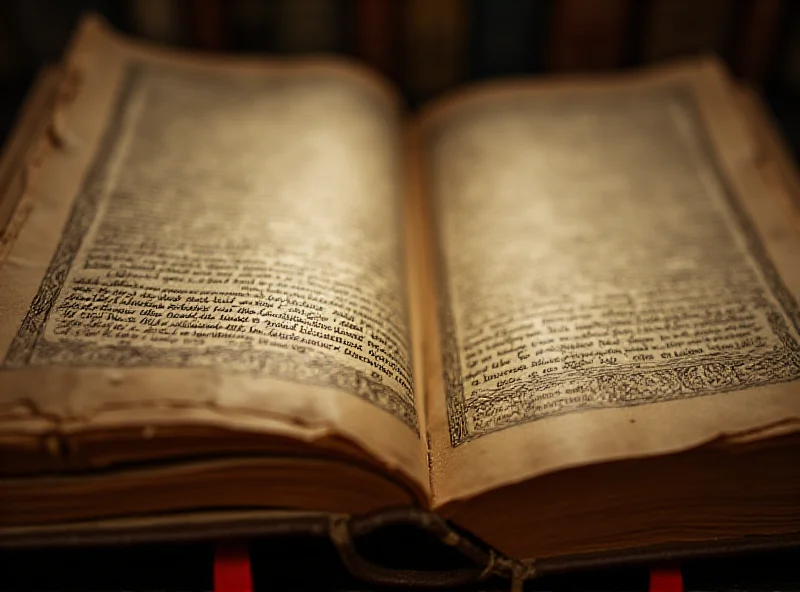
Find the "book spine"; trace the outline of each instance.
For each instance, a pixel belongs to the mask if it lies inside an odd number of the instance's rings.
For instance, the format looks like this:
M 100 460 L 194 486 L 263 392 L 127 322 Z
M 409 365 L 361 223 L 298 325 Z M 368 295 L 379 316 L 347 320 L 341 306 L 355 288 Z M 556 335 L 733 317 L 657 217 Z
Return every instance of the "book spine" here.
M 469 72 L 471 78 L 479 78 L 526 73 L 534 69 L 538 62 L 536 48 L 546 27 L 542 14 L 546 3 L 544 0 L 472 0 L 469 4 Z
M 226 33 L 225 28 L 225 8 L 221 0 L 185 0 L 186 4 L 184 11 L 187 17 L 191 41 L 193 46 L 202 49 L 218 51 L 224 49 Z
M 340 0 L 274 0 L 275 22 L 274 37 L 275 49 L 281 52 L 294 53 L 341 51 L 343 43 L 344 7 Z
M 630 0 L 557 0 L 553 9 L 552 32 L 548 63 L 549 69 L 556 71 L 592 70 L 617 68 L 622 66 L 628 28 L 630 9 Z
M 736 46 L 734 69 L 737 75 L 748 81 L 761 83 L 766 79 L 775 47 L 782 7 L 782 0 L 747 0 L 744 5 L 740 20 L 740 28 Z
M 398 71 L 399 4 L 397 0 L 358 0 L 355 7 L 354 48 L 355 55 L 373 68 L 379 71 L 389 78 L 396 78 Z
M 675 57 L 694 55 L 704 53 L 714 53 L 725 58 L 732 35 L 735 13 L 735 2 L 731 0 L 651 0 L 645 16 L 644 35 L 641 51 L 642 61 L 647 62 L 657 61 Z
M 148 39 L 168 44 L 180 44 L 183 40 L 183 25 L 181 17 L 181 3 L 177 0 L 129 0 L 128 5 L 129 22 L 133 33 Z
M 272 14 L 268 0 L 232 0 L 228 4 L 229 8 L 228 13 L 230 29 L 230 38 L 231 44 L 235 49 L 249 51 L 266 51 L 271 49 L 271 36 Z
M 405 87 L 412 101 L 417 102 L 443 91 L 460 81 L 466 69 L 466 6 L 459 0 L 407 0 L 406 7 L 403 44 L 404 54 L 403 64 Z

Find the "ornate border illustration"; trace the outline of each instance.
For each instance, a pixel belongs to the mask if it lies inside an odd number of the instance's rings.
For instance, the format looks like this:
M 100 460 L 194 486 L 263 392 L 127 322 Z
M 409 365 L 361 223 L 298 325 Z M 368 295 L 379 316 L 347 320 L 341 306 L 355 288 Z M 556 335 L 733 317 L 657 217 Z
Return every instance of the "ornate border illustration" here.
M 796 333 L 800 335 L 800 307 L 780 278 L 749 216 L 738 201 L 725 176 L 690 89 L 675 87 L 661 92 L 683 103 L 692 120 L 694 130 L 704 157 L 711 167 L 725 197 L 725 202 L 747 242 L 747 250 L 755 261 L 772 295 L 783 310 L 769 315 L 768 321 L 782 345 L 773 351 L 754 358 L 732 355 L 704 356 L 682 363 L 676 361 L 620 365 L 613 368 L 563 372 L 554 377 L 516 382 L 504 387 L 486 390 L 466 401 L 457 333 L 447 282 L 447 269 L 441 235 L 435 236 L 443 372 L 451 446 L 455 447 L 488 434 L 547 417 L 604 408 L 635 406 L 722 393 L 771 384 L 800 380 L 800 345 L 792 335 L 785 319 L 789 319 Z M 551 393 L 538 398 L 535 393 L 550 390 L 555 385 L 569 387 L 571 393 L 592 393 L 591 397 L 572 396 L 569 408 L 560 404 L 543 412 L 538 404 L 546 398 L 557 401 L 564 393 Z M 512 413 L 498 422 L 493 411 L 510 401 L 516 402 Z M 438 217 L 433 203 L 434 217 Z
M 355 395 L 400 419 L 419 435 L 419 422 L 413 400 L 408 400 L 377 379 L 362 371 L 342 365 L 329 356 L 309 350 L 289 353 L 218 347 L 194 348 L 172 348 L 116 346 L 99 346 L 78 341 L 48 342 L 43 334 L 48 320 L 86 235 L 96 218 L 103 197 L 108 168 L 120 135 L 127 108 L 133 93 L 142 80 L 145 69 L 144 64 L 133 62 L 128 64 L 124 82 L 119 92 L 111 119 L 70 213 L 59 244 L 37 292 L 1 366 L 5 369 L 44 365 L 99 367 L 218 367 L 230 372 L 251 372 L 302 384 L 332 388 Z

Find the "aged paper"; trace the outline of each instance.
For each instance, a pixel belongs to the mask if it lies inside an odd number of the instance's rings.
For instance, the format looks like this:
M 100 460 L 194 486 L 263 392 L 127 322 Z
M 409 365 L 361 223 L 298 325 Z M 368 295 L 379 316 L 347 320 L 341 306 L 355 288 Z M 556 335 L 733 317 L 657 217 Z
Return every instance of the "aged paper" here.
M 24 190 L 25 174 L 20 172 L 25 166 L 28 160 L 36 157 L 35 151 L 38 142 L 46 132 L 57 97 L 61 74 L 55 66 L 44 69 L 39 73 L 28 94 L 23 108 L 18 117 L 18 122 L 3 148 L 0 160 L 0 261 L 4 258 L 5 249 L 8 245 L 5 240 L 6 230 L 12 216 L 20 204 L 19 200 Z
M 524 87 L 478 93 L 437 109 L 423 123 L 419 136 L 422 168 L 436 234 L 439 335 L 430 337 L 441 348 L 429 369 L 445 381 L 428 401 L 436 504 L 562 466 L 678 450 L 727 434 L 800 418 L 797 396 L 800 379 L 800 316 L 796 299 L 800 286 L 800 244 L 795 228 L 781 217 L 780 205 L 757 180 L 743 131 L 730 103 L 725 112 L 725 81 L 712 65 L 703 65 L 627 84 L 561 86 L 549 92 Z M 713 116 L 705 107 L 716 100 Z
M 49 158 L 38 175 L 37 206 L 0 271 L 0 292 L 4 295 L 0 317 L 0 405 L 8 418 L 30 411 L 72 426 L 98 425 L 122 406 L 134 410 L 164 403 L 221 409 L 221 416 L 263 414 L 271 422 L 283 417 L 290 432 L 303 425 L 351 439 L 425 486 L 427 478 L 412 382 L 400 202 L 399 114 L 391 96 L 362 74 L 337 65 L 197 64 L 143 52 L 113 40 L 95 25 L 88 25 L 73 52 L 73 65 L 83 71 L 83 86 L 63 114 L 77 145 Z M 165 413 L 161 421 L 180 421 L 181 412 Z
M 754 89 L 743 87 L 737 91 L 737 103 L 752 135 L 757 142 L 756 155 L 757 166 L 762 177 L 778 195 L 784 199 L 786 214 L 795 220 L 800 228 L 800 182 L 794 158 L 776 126 L 764 101 Z

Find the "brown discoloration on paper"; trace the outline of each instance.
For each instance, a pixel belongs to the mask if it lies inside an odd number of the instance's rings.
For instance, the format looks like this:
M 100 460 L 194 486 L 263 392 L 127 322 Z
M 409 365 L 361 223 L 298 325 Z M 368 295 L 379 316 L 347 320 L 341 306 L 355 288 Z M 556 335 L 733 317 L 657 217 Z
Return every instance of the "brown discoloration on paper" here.
M 32 173 L 41 163 L 49 147 L 45 138 L 52 112 L 58 102 L 59 94 L 58 89 L 62 74 L 58 68 L 48 68 L 43 70 L 34 83 L 17 124 L 5 146 L 0 161 L 0 263 L 4 260 L 8 250 L 32 207 L 30 199 L 24 200 Z
M 551 553 L 514 534 L 527 525 L 508 509 L 525 506 L 534 490 L 549 505 L 549 482 L 581 485 L 574 467 L 599 481 L 611 460 L 657 457 L 667 466 L 691 466 L 722 451 L 762 453 L 779 468 L 786 461 L 769 447 L 792 444 L 799 427 L 797 295 L 800 291 L 798 217 L 790 202 L 800 185 L 761 124 L 748 127 L 717 64 L 702 61 L 628 76 L 489 85 L 435 104 L 405 131 L 395 95 L 367 74 L 339 62 L 236 60 L 182 56 L 126 42 L 88 21 L 72 47 L 54 116 L 13 181 L 20 203 L 0 251 L 0 447 L 16 452 L 14 498 L 24 511 L 32 473 L 103 468 L 194 451 L 274 455 L 274 483 L 297 478 L 303 496 L 318 467 L 341 493 L 362 479 L 372 488 L 319 506 L 346 512 L 365 495 L 376 506 L 414 501 L 515 540 L 514 555 Z M 562 497 L 542 532 L 563 535 L 561 551 L 593 550 L 598 541 L 571 542 L 563 520 L 574 500 Z M 68 499 L 61 509 L 77 520 L 91 517 Z M 280 506 L 310 501 L 285 497 L 291 486 L 272 501 Z M 318 458 L 297 471 L 288 455 Z M 125 499 L 131 511 L 152 511 L 137 499 Z M 642 543 L 634 524 L 627 529 L 630 544 Z M 198 464 L 196 483 L 214 476 Z M 111 491 L 113 476 L 93 481 Z M 336 473 L 337 462 L 360 468 Z M 245 477 L 261 478 L 255 462 Z M 686 479 L 686 492 L 705 483 Z
M 399 208 L 398 105 L 392 93 L 360 69 L 339 62 L 202 59 L 142 47 L 110 35 L 99 23 L 86 21 L 74 43 L 65 68 L 80 74 L 67 79 L 50 130 L 50 149 L 29 179 L 24 197 L 34 205 L 0 270 L 3 299 L 0 315 L 0 349 L 6 364 L 0 374 L 0 420 L 7 433 L 32 436 L 53 430 L 79 441 L 81 432 L 109 430 L 137 425 L 198 424 L 294 437 L 311 443 L 345 439 L 403 478 L 421 500 L 428 481 L 411 378 Z M 201 122 L 179 117 L 180 105 L 195 102 L 206 115 Z M 160 241 L 176 247 L 167 259 L 147 241 Z M 198 132 L 216 126 L 207 138 L 220 145 L 203 146 Z M 108 144 L 101 144 L 114 124 L 123 128 Z M 242 150 L 227 171 L 218 161 Z M 211 249 L 205 260 L 193 250 L 201 242 Z M 262 201 L 250 199 L 256 185 L 266 192 Z M 313 128 L 303 128 L 304 116 L 319 120 Z M 94 209 L 86 208 L 87 192 L 94 192 Z M 107 294 L 111 299 L 101 303 L 89 292 Z M 146 162 L 152 152 L 164 162 Z M 159 227 L 146 229 L 150 217 Z M 269 120 L 275 129 L 258 127 Z
M 714 63 L 709 62 L 593 81 L 566 79 L 550 83 L 497 85 L 461 94 L 432 107 L 422 117 L 416 133 L 432 228 L 444 267 L 427 279 L 451 307 L 469 305 L 473 318 L 451 310 L 459 351 L 442 346 L 442 318 L 429 306 L 426 379 L 434 500 L 434 507 L 562 468 L 679 451 L 742 432 L 752 433 L 775 424 L 800 426 L 800 404 L 797 400 L 797 295 L 800 291 L 800 241 L 795 227 L 788 223 L 777 197 L 765 186 L 755 166 L 756 150 L 729 97 L 729 84 Z M 658 120 L 660 109 L 680 108 L 665 134 L 684 134 L 682 126 L 704 131 L 719 172 L 706 168 L 695 139 L 684 145 L 694 172 L 671 171 L 656 159 L 630 166 L 645 173 L 652 188 L 629 203 L 631 215 L 676 188 L 676 174 L 683 182 L 694 174 L 701 185 L 683 190 L 710 192 L 716 204 L 695 236 L 709 236 L 717 220 L 735 229 L 734 215 L 753 227 L 754 247 L 743 245 L 744 231 L 733 231 L 718 267 L 694 271 L 709 249 L 698 242 L 697 260 L 683 254 L 687 276 L 714 287 L 713 269 L 749 269 L 756 275 L 742 286 L 763 286 L 766 302 L 762 313 L 743 312 L 741 338 L 755 341 L 739 349 L 753 352 L 740 361 L 696 336 L 690 345 L 685 335 L 668 344 L 655 328 L 642 337 L 661 348 L 640 353 L 609 336 L 601 349 L 598 336 L 587 337 L 581 346 L 574 320 L 542 324 L 543 317 L 531 312 L 531 342 L 513 343 L 525 327 L 504 325 L 503 317 L 531 294 L 520 288 L 497 293 L 502 286 L 525 283 L 542 288 L 541 297 L 560 293 L 559 276 L 569 285 L 582 276 L 586 287 L 572 286 L 569 298 L 589 298 L 581 307 L 587 311 L 613 310 L 595 301 L 600 286 L 592 283 L 605 270 L 619 274 L 617 293 L 637 264 L 634 258 L 616 272 L 610 267 L 638 252 L 609 252 L 595 260 L 590 274 L 570 258 L 570 241 L 557 242 L 553 233 L 570 230 L 569 216 L 559 215 L 534 232 L 533 208 L 567 208 L 567 197 L 604 190 L 597 173 L 580 178 L 582 169 L 622 170 L 617 190 L 607 194 L 608 226 L 626 212 L 619 200 L 634 179 L 613 158 L 643 134 L 641 127 L 613 124 L 615 101 L 628 101 L 631 117 L 640 111 L 644 127 Z M 498 324 L 497 348 L 471 354 L 473 362 L 489 366 L 468 381 L 464 347 L 465 318 L 476 332 Z M 623 247 L 654 246 L 647 239 L 668 231 L 669 219 L 641 236 L 633 233 L 650 223 L 644 217 L 614 239 Z M 553 116 L 538 123 L 546 136 L 549 122 L 566 134 L 543 146 L 534 130 L 538 115 L 523 116 L 525 108 Z M 435 152 L 443 158 L 457 153 L 469 161 L 455 164 L 426 157 L 437 138 L 453 138 L 452 150 Z M 587 362 L 574 376 L 583 380 L 596 376 L 595 384 L 571 384 L 569 360 Z M 442 362 L 460 366 L 462 380 L 445 387 L 438 377 L 452 377 Z M 483 195 L 485 205 L 475 217 L 453 207 L 457 200 L 479 206 Z M 477 405 L 469 417 L 470 398 L 465 407 L 453 403 L 460 384 Z M 569 355 L 548 350 L 547 343 L 532 344 L 546 337 L 569 347 Z M 643 379 L 621 390 L 615 386 L 623 372 Z M 646 111 L 648 100 L 677 92 L 678 104 L 670 98 Z M 762 371 L 747 365 L 760 354 L 771 360 Z M 664 217 L 678 205 L 669 200 L 652 211 Z M 491 236 L 494 227 L 505 237 L 491 244 L 471 243 Z M 656 250 L 651 264 L 656 271 L 670 259 Z M 668 354 L 669 361 L 631 359 L 633 355 L 655 355 Z M 732 206 L 721 201 L 719 182 L 728 185 Z M 593 228 L 604 228 L 600 212 L 585 219 Z M 645 144 L 627 157 L 647 159 L 650 147 Z M 581 134 L 609 133 L 605 153 L 596 137 Z M 551 254 L 531 264 L 529 251 L 546 251 Z M 682 307 L 680 298 L 665 288 L 660 293 Z M 737 339 L 730 333 L 719 343 L 732 348 Z M 655 157 L 666 138 L 652 139 Z M 481 264 L 467 259 L 471 251 L 482 256 Z M 543 369 L 552 369 L 553 380 L 538 376 Z M 497 279 L 506 266 L 511 283 Z M 565 198 L 548 197 L 559 186 Z M 674 238 L 675 249 L 686 247 L 685 240 Z M 518 200 L 511 210 L 495 205 Z M 606 244 L 596 235 L 587 246 Z M 526 254 L 515 268 L 514 252 Z M 559 303 L 546 314 L 558 317 Z M 764 248 L 762 265 L 754 250 Z M 683 104 L 696 113 L 689 120 Z M 576 142 L 570 158 L 569 141 Z M 528 219 L 527 234 L 520 224 Z
M 769 115 L 766 106 L 756 92 L 749 88 L 741 88 L 736 91 L 736 101 L 756 147 L 754 160 L 763 180 L 775 194 L 785 207 L 785 214 L 795 221 L 796 225 L 800 228 L 800 183 L 794 157 L 790 153 Z

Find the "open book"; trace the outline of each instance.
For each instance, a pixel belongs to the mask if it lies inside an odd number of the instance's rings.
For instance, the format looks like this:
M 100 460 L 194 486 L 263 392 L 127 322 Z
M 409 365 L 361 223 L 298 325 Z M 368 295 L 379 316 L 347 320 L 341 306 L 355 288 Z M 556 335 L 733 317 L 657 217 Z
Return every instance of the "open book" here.
M 124 39 L 87 19 L 71 45 L 52 108 L 29 109 L 29 121 L 47 121 L 39 140 L 2 176 L 5 204 L 15 204 L 0 247 L 0 539 L 7 544 L 123 524 L 133 530 L 152 519 L 173 529 L 276 509 L 355 515 L 405 507 L 429 511 L 513 560 L 536 560 L 662 545 L 789 535 L 800 531 L 800 215 L 792 200 L 791 171 L 760 144 L 722 67 L 707 59 L 618 76 L 490 83 L 443 98 L 410 120 L 394 91 L 365 69 L 342 61 L 233 59 L 168 52 Z

